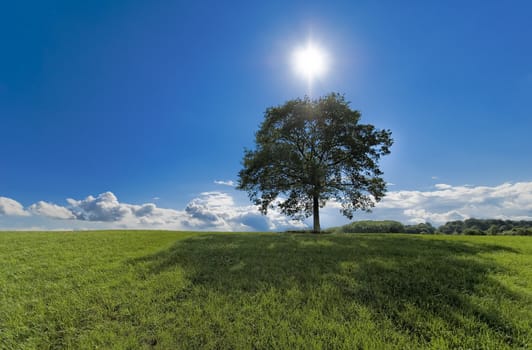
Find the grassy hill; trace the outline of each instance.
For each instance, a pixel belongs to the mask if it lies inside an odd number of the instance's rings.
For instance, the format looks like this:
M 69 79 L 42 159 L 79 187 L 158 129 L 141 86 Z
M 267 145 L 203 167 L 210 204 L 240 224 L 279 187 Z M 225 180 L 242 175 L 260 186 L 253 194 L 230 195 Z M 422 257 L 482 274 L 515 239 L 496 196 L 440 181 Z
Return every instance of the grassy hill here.
M 149 349 L 322 348 L 359 349 L 472 348 L 508 349 L 532 347 L 532 237 L 486 237 L 411 235 L 330 235 L 231 233 L 192 233 L 141 231 L 41 233 L 0 233 L 0 349 L 94 348 Z

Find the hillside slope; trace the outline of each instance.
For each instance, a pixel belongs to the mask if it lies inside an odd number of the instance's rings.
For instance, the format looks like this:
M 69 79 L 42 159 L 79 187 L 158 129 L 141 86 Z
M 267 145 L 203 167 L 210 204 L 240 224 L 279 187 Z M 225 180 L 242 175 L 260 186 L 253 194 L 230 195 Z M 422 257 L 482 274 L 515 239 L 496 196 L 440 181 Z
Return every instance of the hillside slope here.
M 0 349 L 95 348 L 191 348 L 214 349 L 250 348 L 342 348 L 346 349 L 415 348 L 481 348 L 506 349 L 532 346 L 532 237 L 483 237 L 412 235 L 324 235 L 257 233 L 204 233 L 137 231 L 63 233 L 42 232 L 22 233 L 0 233 Z

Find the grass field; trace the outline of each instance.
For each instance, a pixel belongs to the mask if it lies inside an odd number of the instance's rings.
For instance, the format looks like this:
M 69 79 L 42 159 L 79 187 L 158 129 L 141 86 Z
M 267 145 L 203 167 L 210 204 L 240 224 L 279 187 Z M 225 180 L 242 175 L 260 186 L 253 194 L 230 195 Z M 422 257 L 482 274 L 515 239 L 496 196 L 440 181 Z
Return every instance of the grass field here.
M 250 349 L 291 348 L 314 349 L 392 349 L 435 348 L 508 349 L 532 347 L 532 237 L 492 237 L 385 235 L 238 234 L 122 231 L 63 233 L 40 232 L 30 233 L 0 233 L 0 349 L 109 349 Z

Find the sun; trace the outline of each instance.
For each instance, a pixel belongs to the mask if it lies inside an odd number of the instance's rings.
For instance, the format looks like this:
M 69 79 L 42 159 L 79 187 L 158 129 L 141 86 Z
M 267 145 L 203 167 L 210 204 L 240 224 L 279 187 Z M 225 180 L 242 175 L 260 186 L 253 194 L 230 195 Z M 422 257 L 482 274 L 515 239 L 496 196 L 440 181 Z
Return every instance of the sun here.
M 327 70 L 327 55 L 324 50 L 311 42 L 308 42 L 306 46 L 298 48 L 293 52 L 292 61 L 295 72 L 306 79 L 309 83 L 316 78 L 324 75 Z

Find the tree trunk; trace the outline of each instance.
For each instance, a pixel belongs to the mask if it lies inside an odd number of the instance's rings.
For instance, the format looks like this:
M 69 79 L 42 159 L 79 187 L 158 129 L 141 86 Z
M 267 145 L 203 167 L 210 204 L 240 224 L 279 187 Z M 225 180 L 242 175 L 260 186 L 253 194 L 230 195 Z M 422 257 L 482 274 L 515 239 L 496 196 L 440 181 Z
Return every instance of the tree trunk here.
M 319 233 L 321 232 L 319 214 L 319 196 L 314 194 L 313 199 L 313 233 Z

